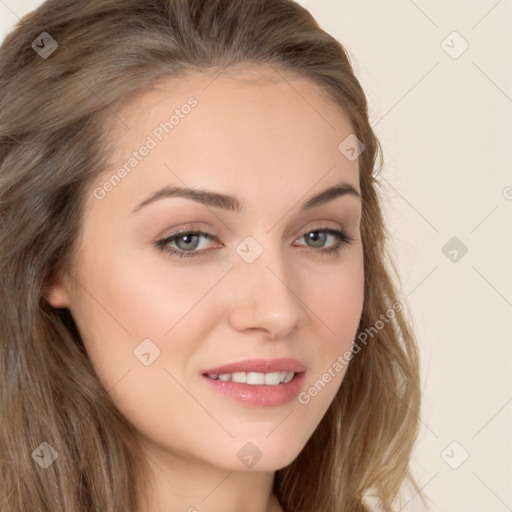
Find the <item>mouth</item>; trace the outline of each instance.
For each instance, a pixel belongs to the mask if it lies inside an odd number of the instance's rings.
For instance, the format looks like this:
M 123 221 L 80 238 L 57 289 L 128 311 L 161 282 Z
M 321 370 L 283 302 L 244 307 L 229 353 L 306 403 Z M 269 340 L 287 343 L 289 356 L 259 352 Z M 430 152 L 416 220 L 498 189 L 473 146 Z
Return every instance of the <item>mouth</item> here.
M 246 406 L 255 407 L 274 407 L 285 404 L 293 400 L 299 393 L 303 385 L 306 368 L 303 364 L 294 359 L 258 360 L 253 359 L 223 366 L 208 370 L 201 375 L 211 389 L 219 393 L 225 397 Z
M 296 374 L 296 372 L 279 371 L 279 372 L 262 373 L 260 372 L 240 372 L 216 374 L 205 374 L 211 379 L 225 382 L 229 381 L 239 383 L 243 383 L 251 385 L 265 385 L 274 386 L 290 382 Z

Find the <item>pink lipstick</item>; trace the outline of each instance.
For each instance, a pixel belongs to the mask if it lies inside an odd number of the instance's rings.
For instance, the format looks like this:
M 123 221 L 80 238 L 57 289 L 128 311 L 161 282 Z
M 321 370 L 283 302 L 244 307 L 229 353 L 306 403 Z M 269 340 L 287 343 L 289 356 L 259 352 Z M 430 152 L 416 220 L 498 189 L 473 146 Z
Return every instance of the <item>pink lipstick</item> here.
M 288 358 L 270 360 L 260 359 L 253 359 L 232 363 L 202 371 L 202 376 L 212 389 L 244 405 L 256 407 L 273 407 L 282 405 L 294 399 L 300 391 L 303 385 L 306 368 L 304 364 L 294 359 Z

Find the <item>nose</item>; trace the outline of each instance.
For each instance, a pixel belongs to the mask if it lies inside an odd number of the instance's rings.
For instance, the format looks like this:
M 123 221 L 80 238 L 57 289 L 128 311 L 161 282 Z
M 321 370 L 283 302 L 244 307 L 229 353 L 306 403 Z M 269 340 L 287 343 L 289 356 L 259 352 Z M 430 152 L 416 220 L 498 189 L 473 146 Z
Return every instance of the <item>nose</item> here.
M 230 293 L 230 323 L 233 328 L 241 332 L 248 330 L 261 330 L 272 340 L 283 339 L 304 322 L 306 315 L 304 299 L 301 295 L 299 275 L 289 266 L 284 263 L 283 256 L 276 251 L 271 255 L 269 250 L 265 250 L 252 264 L 242 260 L 237 261 L 233 270 L 229 286 L 233 287 Z

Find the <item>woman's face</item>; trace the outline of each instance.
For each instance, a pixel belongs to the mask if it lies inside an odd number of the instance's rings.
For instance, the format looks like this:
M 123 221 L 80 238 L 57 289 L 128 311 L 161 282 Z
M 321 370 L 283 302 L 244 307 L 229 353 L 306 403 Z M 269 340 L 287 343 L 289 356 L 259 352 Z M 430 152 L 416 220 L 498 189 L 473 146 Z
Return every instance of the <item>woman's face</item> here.
M 360 236 L 361 207 L 358 162 L 342 143 L 353 131 L 346 116 L 309 81 L 262 68 L 252 68 L 260 74 L 240 76 L 194 74 L 182 80 L 172 79 L 141 95 L 115 115 L 119 122 L 109 135 L 116 144 L 111 166 L 90 189 L 74 269 L 48 290 L 47 298 L 54 307 L 67 307 L 72 314 L 96 372 L 121 412 L 136 428 L 147 451 L 162 460 L 177 457 L 231 470 L 276 470 L 289 464 L 300 452 L 326 412 L 340 386 L 347 367 L 346 354 L 355 338 L 363 303 L 363 251 Z M 166 187 L 189 191 L 189 197 L 156 193 Z M 322 196 L 322 191 L 342 185 L 340 193 Z M 353 238 L 349 244 L 335 234 L 340 231 Z M 234 198 L 205 197 L 195 190 Z M 179 229 L 190 234 L 171 238 Z M 241 362 L 233 368 L 216 368 Z M 240 209 L 229 206 L 236 199 Z

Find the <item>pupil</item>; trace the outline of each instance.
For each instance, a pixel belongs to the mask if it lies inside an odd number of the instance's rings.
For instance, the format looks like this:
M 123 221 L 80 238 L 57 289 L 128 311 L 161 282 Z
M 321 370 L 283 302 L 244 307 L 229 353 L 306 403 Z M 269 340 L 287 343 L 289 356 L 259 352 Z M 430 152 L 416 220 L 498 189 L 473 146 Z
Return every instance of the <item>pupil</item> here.
M 317 246 L 322 246 L 322 242 L 323 240 L 322 236 L 325 236 L 327 234 L 323 233 L 319 238 L 319 233 L 321 232 L 310 232 L 309 235 L 310 240 L 316 243 L 316 242 L 320 241 L 320 245 L 319 243 Z
M 197 237 L 197 235 L 182 235 L 181 238 L 183 240 L 185 240 L 185 245 L 190 244 L 191 240 L 190 239 L 195 237 L 196 239 Z

